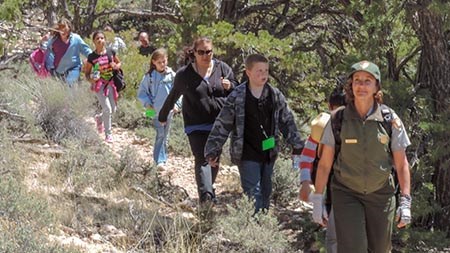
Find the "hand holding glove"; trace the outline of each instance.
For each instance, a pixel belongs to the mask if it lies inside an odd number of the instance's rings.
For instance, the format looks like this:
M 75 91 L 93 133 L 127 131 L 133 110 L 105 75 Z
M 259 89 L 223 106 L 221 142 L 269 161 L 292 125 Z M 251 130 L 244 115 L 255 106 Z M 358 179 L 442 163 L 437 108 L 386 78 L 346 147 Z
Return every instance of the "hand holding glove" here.
M 397 227 L 400 228 L 405 227 L 406 225 L 411 223 L 411 200 L 412 202 L 411 196 L 407 195 L 401 195 L 400 198 L 400 203 L 396 213 L 396 221 L 398 222 Z
M 324 203 L 323 198 L 323 194 L 313 193 L 312 193 L 309 198 L 311 200 L 309 201 L 313 203 L 313 218 L 314 222 L 319 224 L 325 227 L 328 220 L 328 216 Z

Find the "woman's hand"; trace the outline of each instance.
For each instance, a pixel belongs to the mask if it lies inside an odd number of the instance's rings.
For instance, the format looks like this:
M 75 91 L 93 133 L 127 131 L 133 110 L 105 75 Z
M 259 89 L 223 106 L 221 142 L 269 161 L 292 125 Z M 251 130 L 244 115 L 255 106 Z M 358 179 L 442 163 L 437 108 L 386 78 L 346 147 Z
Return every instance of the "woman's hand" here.
M 114 62 L 111 62 L 110 65 L 114 70 L 118 70 L 120 67 L 120 65 Z
M 230 80 L 225 78 L 225 80 L 222 76 L 222 85 L 225 90 L 229 90 L 231 88 L 231 84 Z

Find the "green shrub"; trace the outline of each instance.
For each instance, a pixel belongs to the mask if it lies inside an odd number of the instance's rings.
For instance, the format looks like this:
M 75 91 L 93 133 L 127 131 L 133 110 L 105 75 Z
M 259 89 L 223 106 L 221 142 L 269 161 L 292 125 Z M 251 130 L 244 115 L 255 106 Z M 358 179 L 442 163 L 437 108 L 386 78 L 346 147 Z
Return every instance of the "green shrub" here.
M 253 215 L 254 211 L 254 203 L 245 196 L 236 202 L 236 206 L 227 205 L 227 214 L 217 218 L 217 224 L 205 237 L 202 242 L 202 252 L 278 252 L 292 252 L 286 237 L 281 231 L 277 219 L 270 211 L 266 214 L 260 213 Z
M 137 32 L 131 30 L 123 33 L 128 46 L 127 50 L 123 53 L 119 55 L 122 64 L 121 64 L 124 74 L 125 81 L 127 86 L 123 93 L 124 98 L 131 99 L 136 98 L 137 90 L 142 79 L 145 73 L 148 72 L 149 68 L 150 57 L 140 55 L 138 51 L 137 47 L 133 46 L 132 40 L 127 40 L 126 38 L 131 38 L 137 34 Z
M 36 122 L 42 129 L 47 137 L 55 142 L 60 143 L 64 140 L 69 139 L 76 139 L 82 142 L 91 142 L 97 138 L 94 129 L 86 122 L 85 117 L 93 116 L 94 106 L 94 101 L 93 96 L 83 89 L 72 89 L 55 82 L 49 82 L 41 86 L 41 91 L 37 100 L 36 117 Z
M 97 137 L 91 126 L 86 122 L 85 118 L 93 116 L 95 96 L 92 94 L 84 83 L 79 85 L 74 88 L 70 88 L 65 84 L 60 81 L 51 78 L 45 79 L 37 79 L 28 66 L 19 65 L 22 74 L 15 79 L 6 80 L 6 75 L 1 78 L 4 82 L 4 99 L 9 103 L 11 108 L 14 108 L 14 112 L 24 116 L 31 127 L 34 125 L 40 126 L 38 130 L 29 129 L 36 134 L 42 133 L 49 139 L 55 142 L 60 143 L 67 139 L 77 139 L 83 142 L 90 142 Z
M 27 223 L 30 222 L 35 224 L 40 227 L 47 225 L 52 221 L 52 216 L 45 201 L 34 195 L 26 193 L 25 187 L 18 180 L 6 175 L 6 177 L 0 178 L 0 208 L 2 215 L 7 217 L 12 220 L 19 222 L 19 221 Z
M 67 148 L 67 152 L 59 159 L 52 162 L 49 169 L 51 173 L 56 176 L 52 179 L 65 184 L 67 188 L 75 190 L 75 192 L 82 192 L 89 186 L 97 192 L 102 192 L 106 190 L 110 190 L 115 188 L 117 182 L 116 177 L 118 165 L 117 161 L 118 159 L 104 144 L 100 144 L 92 146 L 83 146 L 78 141 L 66 142 Z
M 195 233 L 194 224 L 179 213 L 175 214 L 173 218 L 161 216 L 155 213 L 151 216 L 147 216 L 144 223 L 142 232 L 145 240 L 141 240 L 139 246 L 149 252 L 175 253 L 191 253 L 198 252 L 199 244 L 199 235 Z
M 124 99 L 119 99 L 116 113 L 113 114 L 113 123 L 117 123 L 117 125 L 123 128 L 135 129 L 136 128 L 145 125 L 146 119 L 144 115 L 144 110 L 142 106 L 133 98 L 129 99 L 123 98 Z
M 0 178 L 6 175 L 20 176 L 22 175 L 22 171 L 25 166 L 25 161 L 27 156 L 23 150 L 19 148 L 19 149 L 14 146 L 11 140 L 12 136 L 8 134 L 5 128 L 3 122 L 0 126 L 0 139 L 2 140 L 0 143 L 0 151 L 1 155 L 0 162 Z
M 179 115 L 175 115 L 172 121 L 171 126 L 170 132 L 168 140 L 169 143 L 168 148 L 170 152 L 173 152 L 173 154 L 185 157 L 189 157 L 193 155 L 192 154 L 188 138 L 184 131 L 184 127 L 182 115 L 178 114 Z
M 0 235 L 0 252 L 21 252 L 34 253 L 49 252 L 60 253 L 79 252 L 74 249 L 68 249 L 58 245 L 48 242 L 48 238 L 43 235 L 42 231 L 35 231 L 33 228 L 26 224 L 22 224 L 14 222 L 5 222 L 0 217 L 0 230 L 2 231 L 2 235 Z
M 273 178 L 273 187 L 272 198 L 276 204 L 285 205 L 292 201 L 297 199 L 299 188 L 298 182 L 299 178 L 299 172 L 292 169 L 292 163 L 291 159 L 279 158 L 276 162 L 274 167 Z
M 0 233 L 0 252 L 68 252 L 57 246 L 49 244 L 43 234 L 51 231 L 54 218 L 52 213 L 46 201 L 34 194 L 28 194 L 23 184 L 13 177 L 8 176 L 4 177 L 0 177 L 0 229 L 3 233 Z
M 428 231 L 416 228 L 412 229 L 409 226 L 408 228 L 400 230 L 394 228 L 393 241 L 393 251 L 391 251 L 395 253 L 424 252 L 450 252 L 450 240 L 445 232 L 439 231 Z

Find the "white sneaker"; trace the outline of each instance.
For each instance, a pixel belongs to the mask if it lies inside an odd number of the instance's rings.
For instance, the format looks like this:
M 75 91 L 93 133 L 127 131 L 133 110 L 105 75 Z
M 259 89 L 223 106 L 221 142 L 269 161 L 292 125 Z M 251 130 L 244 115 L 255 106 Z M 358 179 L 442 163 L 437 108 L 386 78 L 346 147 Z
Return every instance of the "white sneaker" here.
M 162 171 L 165 170 L 165 163 L 158 163 L 156 167 L 158 171 Z
M 113 139 L 111 134 L 107 135 L 106 134 L 105 141 L 108 143 L 113 143 Z

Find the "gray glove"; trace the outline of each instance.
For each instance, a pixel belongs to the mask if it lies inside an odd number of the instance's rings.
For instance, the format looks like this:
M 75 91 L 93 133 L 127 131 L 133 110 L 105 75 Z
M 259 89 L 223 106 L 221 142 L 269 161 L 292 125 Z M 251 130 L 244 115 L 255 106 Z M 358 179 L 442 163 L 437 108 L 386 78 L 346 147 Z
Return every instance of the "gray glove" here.
M 398 223 L 397 227 L 401 228 L 411 223 L 411 200 L 412 202 L 411 196 L 407 195 L 401 195 L 400 199 L 400 203 L 396 213 L 396 220 Z

